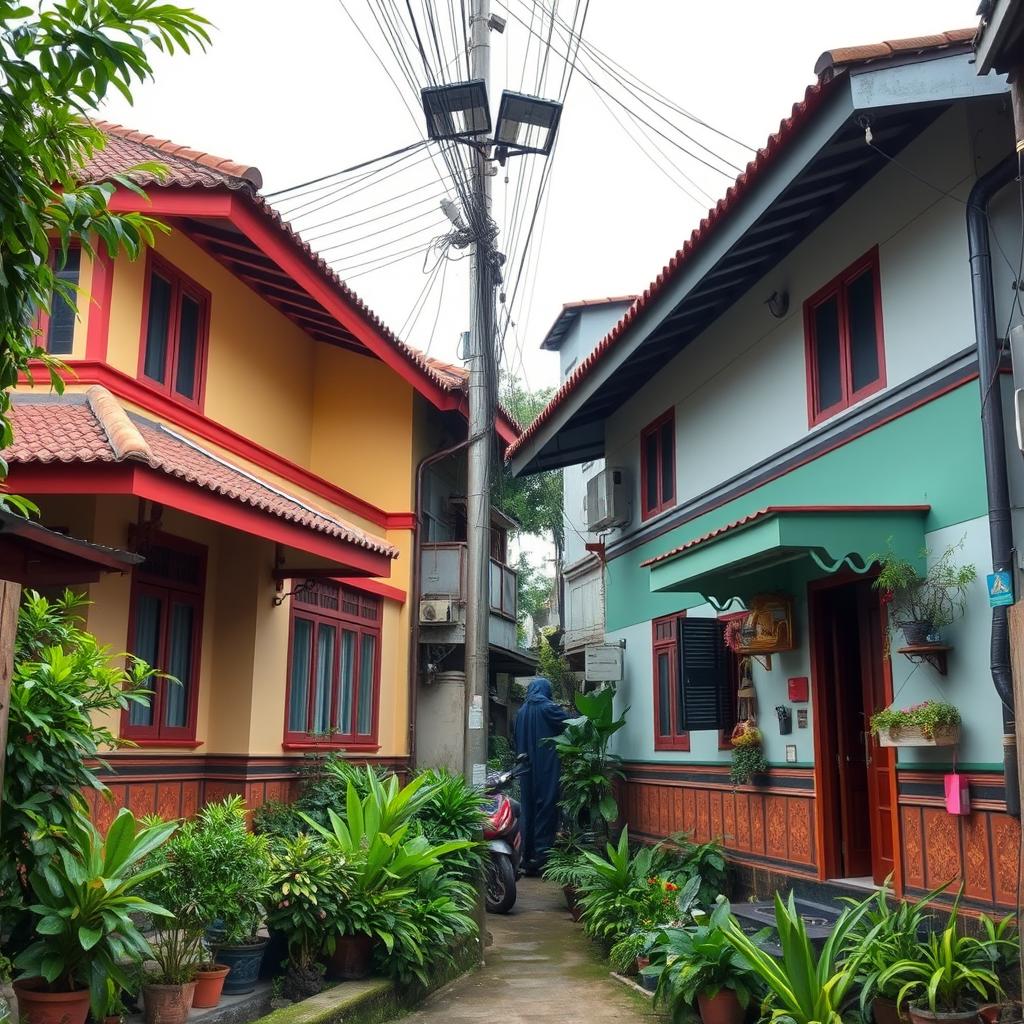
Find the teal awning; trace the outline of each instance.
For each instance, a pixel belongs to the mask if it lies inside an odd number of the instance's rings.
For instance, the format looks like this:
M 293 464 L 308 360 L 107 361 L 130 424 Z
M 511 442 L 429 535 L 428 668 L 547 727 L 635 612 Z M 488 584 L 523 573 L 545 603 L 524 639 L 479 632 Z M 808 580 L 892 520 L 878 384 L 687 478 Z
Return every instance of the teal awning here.
M 775 568 L 802 561 L 826 574 L 847 568 L 864 573 L 870 566 L 871 556 L 892 548 L 897 554 L 924 567 L 924 521 L 930 505 L 907 506 L 810 506 L 768 507 L 720 527 L 642 563 L 650 569 L 651 592 L 696 592 L 720 604 L 763 587 L 765 578 Z

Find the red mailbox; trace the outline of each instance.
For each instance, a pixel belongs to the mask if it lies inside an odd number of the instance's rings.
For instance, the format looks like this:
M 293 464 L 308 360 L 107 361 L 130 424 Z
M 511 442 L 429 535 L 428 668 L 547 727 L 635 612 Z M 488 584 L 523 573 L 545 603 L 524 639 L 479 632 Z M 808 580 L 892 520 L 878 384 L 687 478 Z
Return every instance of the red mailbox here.
M 809 682 L 807 677 L 792 677 L 788 679 L 788 699 L 793 703 L 807 702 L 809 698 Z

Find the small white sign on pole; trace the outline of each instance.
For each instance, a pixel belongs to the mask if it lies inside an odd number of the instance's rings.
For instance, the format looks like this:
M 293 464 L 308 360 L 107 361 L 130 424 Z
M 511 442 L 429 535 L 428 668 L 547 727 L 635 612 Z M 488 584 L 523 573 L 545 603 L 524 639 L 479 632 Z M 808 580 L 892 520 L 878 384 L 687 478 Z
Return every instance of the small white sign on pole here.
M 615 645 L 595 645 L 585 647 L 585 678 L 587 682 L 618 682 L 622 680 L 623 674 L 623 650 L 621 646 Z

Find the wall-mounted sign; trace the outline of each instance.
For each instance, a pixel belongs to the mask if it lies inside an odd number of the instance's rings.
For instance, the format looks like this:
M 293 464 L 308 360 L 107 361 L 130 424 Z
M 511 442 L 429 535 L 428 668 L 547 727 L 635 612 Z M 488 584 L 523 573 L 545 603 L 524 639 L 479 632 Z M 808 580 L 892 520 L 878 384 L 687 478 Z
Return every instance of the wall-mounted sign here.
M 797 763 L 797 746 L 794 744 L 787 744 L 785 748 L 785 759 L 787 763 Z
M 1012 605 L 1014 600 L 1012 576 L 1010 571 L 998 571 L 987 575 L 987 587 L 990 606 L 995 607 L 999 606 Z
M 623 672 L 623 648 L 617 645 L 594 645 L 585 647 L 585 679 L 589 682 L 618 682 L 622 680 Z
M 802 729 L 807 728 L 808 722 L 808 710 L 802 708 L 797 710 L 797 727 Z

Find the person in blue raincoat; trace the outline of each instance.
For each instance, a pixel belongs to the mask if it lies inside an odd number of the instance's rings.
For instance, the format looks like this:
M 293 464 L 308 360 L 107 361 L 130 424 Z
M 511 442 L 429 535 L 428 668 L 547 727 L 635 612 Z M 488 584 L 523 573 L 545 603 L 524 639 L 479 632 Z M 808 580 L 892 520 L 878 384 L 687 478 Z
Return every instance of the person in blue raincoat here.
M 521 805 L 520 827 L 523 841 L 523 858 L 527 873 L 537 873 L 541 869 L 554 842 L 558 826 L 559 773 L 560 767 L 558 755 L 549 738 L 561 734 L 568 713 L 553 701 L 551 683 L 546 677 L 536 677 L 529 684 L 525 701 L 516 718 L 514 726 L 515 749 L 517 754 L 526 754 L 529 758 L 529 770 L 520 777 Z

